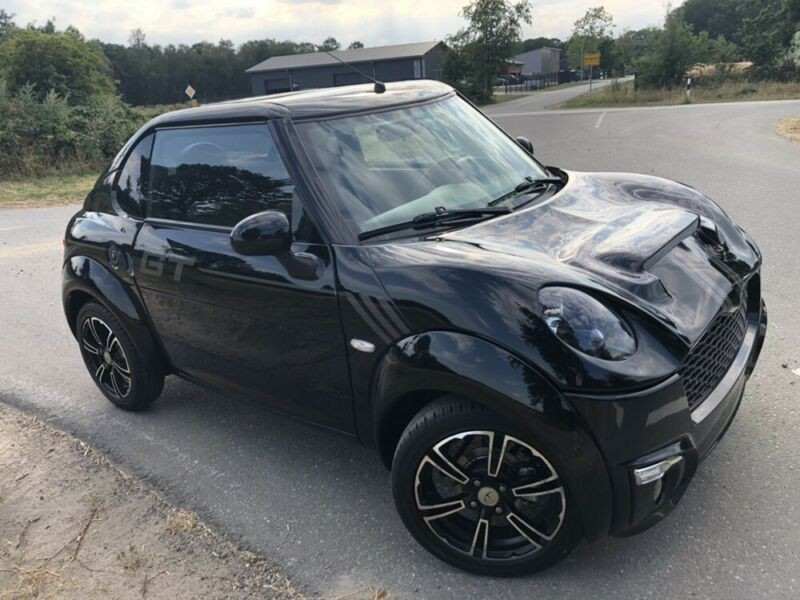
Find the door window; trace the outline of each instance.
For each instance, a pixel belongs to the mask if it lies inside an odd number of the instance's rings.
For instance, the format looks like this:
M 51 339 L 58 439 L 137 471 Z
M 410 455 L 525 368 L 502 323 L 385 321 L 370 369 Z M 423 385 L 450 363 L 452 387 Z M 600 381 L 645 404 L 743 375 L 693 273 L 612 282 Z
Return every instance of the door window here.
M 157 131 L 151 162 L 147 217 L 231 227 L 247 216 L 267 210 L 280 210 L 292 221 L 294 209 L 302 213 L 294 200 L 294 186 L 278 153 L 276 145 L 267 127 L 260 125 L 247 125 L 197 127 Z
M 147 179 L 147 172 L 149 164 L 154 136 L 150 134 L 141 140 L 130 154 L 120 172 L 114 189 L 119 204 L 125 212 L 135 216 L 142 216 L 143 211 L 141 203 L 145 193 L 145 186 Z

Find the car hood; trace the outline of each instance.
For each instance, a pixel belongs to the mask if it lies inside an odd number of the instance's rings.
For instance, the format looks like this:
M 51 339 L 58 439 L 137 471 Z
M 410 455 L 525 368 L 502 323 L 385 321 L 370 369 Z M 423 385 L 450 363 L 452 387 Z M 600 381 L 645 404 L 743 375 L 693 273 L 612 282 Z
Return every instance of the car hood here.
M 726 302 L 738 305 L 742 282 L 758 265 L 760 257 L 756 248 L 717 205 L 691 187 L 657 177 L 608 173 L 587 174 L 571 172 L 566 186 L 555 195 L 542 203 L 466 228 L 438 236 L 438 243 L 468 245 L 472 261 L 476 253 L 492 254 L 518 261 L 521 269 L 512 275 L 523 280 L 570 284 L 597 289 L 647 313 L 689 343 L 695 341 Z M 548 276 L 529 278 L 531 271 L 546 271 Z

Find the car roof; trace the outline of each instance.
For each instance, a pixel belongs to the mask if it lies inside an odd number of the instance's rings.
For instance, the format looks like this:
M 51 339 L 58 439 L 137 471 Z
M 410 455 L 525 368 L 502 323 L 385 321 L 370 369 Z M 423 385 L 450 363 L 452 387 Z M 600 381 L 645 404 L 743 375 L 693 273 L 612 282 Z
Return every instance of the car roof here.
M 275 94 L 216 103 L 169 112 L 155 118 L 148 124 L 148 128 L 153 127 L 208 122 L 286 118 L 300 119 L 319 118 L 377 110 L 425 101 L 452 93 L 453 88 L 438 81 L 424 80 L 415 80 L 387 83 L 385 92 L 376 94 L 373 84 L 354 85 Z

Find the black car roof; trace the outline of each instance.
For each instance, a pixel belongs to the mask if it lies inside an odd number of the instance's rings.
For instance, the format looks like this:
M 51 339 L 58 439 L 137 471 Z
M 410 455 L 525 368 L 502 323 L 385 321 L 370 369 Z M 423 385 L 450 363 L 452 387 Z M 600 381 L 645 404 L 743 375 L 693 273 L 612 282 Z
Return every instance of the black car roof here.
M 385 93 L 375 93 L 373 84 L 368 84 L 318 89 L 239 99 L 169 112 L 154 118 L 147 127 L 218 121 L 229 121 L 278 118 L 285 117 L 298 119 L 317 118 L 368 111 L 424 101 L 445 95 L 453 91 L 451 87 L 441 82 L 426 80 L 387 83 Z

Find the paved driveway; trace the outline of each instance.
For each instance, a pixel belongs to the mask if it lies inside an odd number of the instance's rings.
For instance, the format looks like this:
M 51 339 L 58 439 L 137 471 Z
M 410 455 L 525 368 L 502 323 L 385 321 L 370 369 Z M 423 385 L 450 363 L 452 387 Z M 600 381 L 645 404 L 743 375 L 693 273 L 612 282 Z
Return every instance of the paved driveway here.
M 301 584 L 329 595 L 369 586 L 384 587 L 398 597 L 435 598 L 688 598 L 797 598 L 800 594 L 800 377 L 791 371 L 800 368 L 798 301 L 800 294 L 800 148 L 775 136 L 772 126 L 781 116 L 800 115 L 800 102 L 751 103 L 605 111 L 543 112 L 527 99 L 495 106 L 489 112 L 510 132 L 531 137 L 543 162 L 577 170 L 640 171 L 675 178 L 705 190 L 760 242 L 765 256 L 764 285 L 771 318 L 767 343 L 738 417 L 725 438 L 701 468 L 679 507 L 666 521 L 637 537 L 581 545 L 566 562 L 536 577 L 502 581 L 472 576 L 450 569 L 421 550 L 406 533 L 392 505 L 388 475 L 374 455 L 349 439 L 283 418 L 180 381 L 169 380 L 162 399 L 146 414 L 130 414 L 114 409 L 91 384 L 63 318 L 60 305 L 60 242 L 65 222 L 76 207 L 0 211 L 0 399 L 28 410 L 100 447 L 127 470 L 149 481 L 176 501 L 190 507 L 230 536 L 276 560 Z

